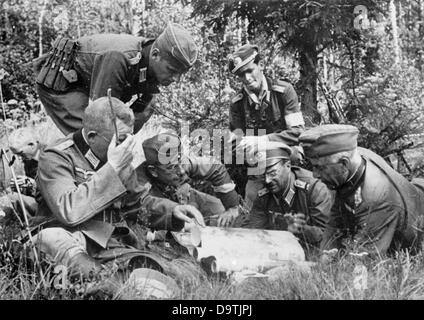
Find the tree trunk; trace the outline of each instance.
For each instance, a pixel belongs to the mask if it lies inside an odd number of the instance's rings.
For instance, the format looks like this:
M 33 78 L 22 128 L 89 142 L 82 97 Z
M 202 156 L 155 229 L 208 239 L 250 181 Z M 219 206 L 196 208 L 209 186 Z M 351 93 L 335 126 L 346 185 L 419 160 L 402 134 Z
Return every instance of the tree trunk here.
M 43 0 L 42 7 L 39 18 L 38 22 L 39 34 L 39 56 L 40 58 L 43 54 L 43 43 L 42 45 L 43 38 L 43 34 L 42 27 L 48 1 L 49 0 Z
M 397 23 L 396 14 L 396 8 L 394 2 L 394 0 L 390 0 L 390 6 L 389 4 L 390 12 L 390 17 L 392 30 L 393 40 L 394 58 L 394 62 L 397 66 L 400 60 L 400 55 L 399 40 Z
M 320 115 L 317 110 L 317 66 L 318 56 L 317 52 L 315 48 L 310 46 L 301 51 L 299 55 L 300 75 L 300 87 L 298 93 L 300 100 L 301 104 L 301 108 L 304 115 L 306 126 L 310 126 L 314 124 L 318 124 L 320 121 Z

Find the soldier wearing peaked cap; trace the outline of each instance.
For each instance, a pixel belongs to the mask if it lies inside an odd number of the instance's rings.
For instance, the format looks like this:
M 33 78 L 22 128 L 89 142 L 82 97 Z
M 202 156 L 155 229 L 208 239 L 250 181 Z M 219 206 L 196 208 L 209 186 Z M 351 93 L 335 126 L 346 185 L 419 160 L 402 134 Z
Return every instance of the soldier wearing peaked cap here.
M 289 161 L 292 149 L 282 142 L 267 142 L 262 153 L 262 161 L 265 161 L 265 180 L 266 188 L 259 190 L 257 198 L 250 213 L 248 226 L 252 228 L 288 230 L 298 236 L 304 244 L 311 245 L 315 247 L 319 247 L 325 227 L 329 217 L 333 202 L 333 196 L 324 184 L 313 177 L 311 172 L 298 167 L 292 166 Z
M 252 136 L 260 135 L 258 144 L 268 141 L 281 141 L 290 146 L 298 145 L 298 137 L 304 129 L 304 122 L 297 95 L 292 85 L 285 81 L 272 79 L 263 75 L 258 46 L 247 44 L 239 48 L 230 56 L 228 67 L 230 72 L 238 77 L 243 85 L 242 91 L 233 98 L 230 110 L 230 130 L 234 133 L 232 137 L 233 141 L 238 135 L 244 135 L 238 147 L 238 152 L 244 152 L 243 149 L 249 150 L 254 147 L 256 141 Z M 260 182 L 264 178 L 260 176 L 250 176 L 246 188 L 246 205 L 250 209 L 256 196 L 257 190 L 263 187 Z
M 137 170 L 137 175 L 141 177 L 144 176 L 151 185 L 150 194 L 155 197 L 168 199 L 180 204 L 187 204 L 195 206 L 214 226 L 215 222 L 219 226 L 224 227 L 231 226 L 239 215 L 238 211 L 239 197 L 235 190 L 235 186 L 223 164 L 215 162 L 210 157 L 187 157 L 180 152 L 180 142 L 179 137 L 170 133 L 163 133 L 154 136 L 144 141 L 143 146 L 145 161 Z M 214 196 L 201 192 L 191 187 L 190 183 L 194 179 L 199 179 L 211 182 L 214 191 L 216 196 Z M 211 217 L 216 217 L 216 219 L 211 220 Z
M 178 24 L 170 23 L 156 39 L 148 39 L 131 35 L 119 34 L 101 34 L 82 37 L 76 40 L 58 38 L 53 45 L 51 52 L 36 60 L 34 66 L 37 76 L 36 81 L 37 91 L 48 114 L 63 133 L 68 134 L 82 127 L 81 121 L 83 113 L 89 102 L 106 95 L 109 87 L 113 96 L 125 102 L 129 102 L 135 94 L 139 97 L 131 106 L 136 118 L 135 127 L 136 133 L 152 114 L 151 102 L 155 94 L 159 93 L 158 85 L 167 86 L 176 81 L 180 80 L 181 75 L 189 70 L 197 59 L 197 49 L 193 39 L 185 29 Z
M 299 139 L 303 146 L 306 156 L 312 163 L 314 176 L 336 191 L 335 205 L 323 238 L 321 246 L 324 250 L 343 247 L 343 240 L 355 240 L 356 245 L 367 252 L 384 254 L 393 249 L 406 248 L 419 249 L 421 244 L 421 235 L 423 230 L 424 196 L 417 186 L 410 182 L 391 167 L 378 155 L 367 149 L 357 147 L 358 128 L 348 125 L 323 125 L 304 132 Z

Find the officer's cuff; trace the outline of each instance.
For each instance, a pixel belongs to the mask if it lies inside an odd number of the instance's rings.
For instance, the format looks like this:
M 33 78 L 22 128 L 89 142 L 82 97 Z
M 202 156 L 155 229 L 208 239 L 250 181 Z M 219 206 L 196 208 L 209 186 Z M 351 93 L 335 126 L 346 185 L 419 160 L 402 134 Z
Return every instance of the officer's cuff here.
M 234 190 L 231 191 L 227 193 L 217 193 L 217 196 L 221 201 L 226 210 L 233 207 L 237 207 L 239 203 L 239 200 L 237 192 Z

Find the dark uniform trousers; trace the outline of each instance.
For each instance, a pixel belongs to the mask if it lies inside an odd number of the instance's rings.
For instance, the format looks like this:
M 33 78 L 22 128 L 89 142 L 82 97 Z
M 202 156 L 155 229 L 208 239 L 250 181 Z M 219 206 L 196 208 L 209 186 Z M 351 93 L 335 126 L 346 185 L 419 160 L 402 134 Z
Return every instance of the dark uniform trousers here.
M 389 251 L 408 247 L 414 251 L 421 249 L 422 234 L 424 225 L 424 195 L 422 191 L 393 169 L 379 156 L 370 150 L 358 148 L 363 160 L 358 176 L 351 179 L 351 184 L 346 186 L 337 192 L 334 209 L 323 238 L 322 249 L 340 248 L 350 246 L 354 249 L 366 251 L 372 254 L 378 253 L 383 255 Z
M 148 77 L 146 73 L 148 64 L 149 54 L 153 40 L 129 35 L 102 34 L 83 37 L 76 40 L 77 46 L 75 51 L 70 58 L 71 60 L 69 67 L 76 75 L 74 79 L 64 80 L 65 86 L 61 88 L 38 78 L 36 88 L 43 106 L 58 128 L 66 135 L 82 127 L 82 115 L 90 100 L 95 100 L 106 95 L 109 87 L 112 91 L 112 96 L 126 102 L 130 101 L 133 95 L 138 94 L 143 95 L 131 107 L 136 115 L 135 131 L 139 130 L 142 125 L 141 121 L 147 121 L 145 113 L 147 107 L 151 102 L 154 94 L 159 92 L 156 80 Z M 35 71 L 39 76 L 44 68 L 53 68 L 50 58 L 52 52 L 36 62 Z M 56 78 L 63 77 L 59 68 Z
M 329 219 L 330 213 L 334 200 L 334 196 L 330 190 L 321 182 L 313 177 L 311 172 L 301 168 L 296 167 L 292 167 L 292 178 L 289 186 L 282 194 L 272 194 L 266 189 L 260 190 L 258 196 L 250 213 L 248 227 L 258 229 L 264 229 L 287 230 L 287 223 L 283 215 L 290 213 L 305 213 L 307 225 L 302 234 L 298 235 L 304 244 L 311 245 L 315 247 L 319 247 L 325 227 Z
M 298 138 L 304 129 L 304 122 L 297 95 L 293 87 L 290 83 L 280 80 L 274 80 L 266 78 L 268 89 L 263 95 L 259 103 L 255 103 L 248 93 L 244 90 L 233 99 L 230 111 L 230 131 L 240 129 L 246 134 L 248 133 L 247 129 L 253 129 L 255 136 L 260 133 L 258 130 L 262 129 L 270 141 L 280 141 L 285 143 L 290 146 L 298 145 Z M 252 207 L 253 203 L 257 196 L 257 192 L 264 187 L 263 180 L 263 174 L 257 175 L 249 175 L 245 195 L 246 206 L 249 211 Z

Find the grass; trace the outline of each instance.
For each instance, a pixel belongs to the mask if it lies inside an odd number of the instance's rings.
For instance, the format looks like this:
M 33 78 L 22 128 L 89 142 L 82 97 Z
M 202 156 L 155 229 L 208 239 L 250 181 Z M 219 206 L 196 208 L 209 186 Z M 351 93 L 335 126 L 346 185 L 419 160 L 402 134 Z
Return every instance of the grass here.
M 379 259 L 375 260 L 354 257 L 347 255 L 326 264 L 317 262 L 309 271 L 291 268 L 280 277 L 272 280 L 265 278 L 249 278 L 239 282 L 232 281 L 232 277 L 221 274 L 207 276 L 203 272 L 189 282 L 183 277 L 176 278 L 181 292 L 173 298 L 185 300 L 295 300 L 399 300 L 424 299 L 424 256 L 422 252 L 413 257 L 407 252 L 399 252 L 393 257 L 383 260 Z M 28 299 L 32 300 L 77 299 L 115 299 L 117 296 L 88 296 L 84 294 L 85 290 L 90 283 L 77 281 L 63 289 L 55 289 L 55 285 L 62 283 L 54 272 L 53 267 L 45 263 L 43 267 L 46 286 L 44 286 L 39 273 L 37 269 L 27 261 L 21 246 L 12 241 L 11 234 L 6 232 L 13 226 L 8 225 L 0 231 L 1 238 L 0 273 L 0 299 Z M 367 283 L 362 288 L 355 286 L 356 268 L 365 268 L 367 274 L 361 279 Z M 309 259 L 318 261 L 318 257 L 315 253 Z
M 274 280 L 263 278 L 250 278 L 238 283 L 223 275 L 204 276 L 193 281 L 188 282 L 181 278 L 177 279 L 181 290 L 175 299 L 217 300 L 249 299 L 258 300 L 262 299 L 273 300 L 356 300 L 397 299 L 401 300 L 424 299 L 424 256 L 422 252 L 413 257 L 406 252 L 400 252 L 396 256 L 383 260 L 361 260 L 357 257 L 343 256 L 338 260 L 325 264 L 319 262 L 308 272 L 295 269 L 291 269 L 281 277 Z M 85 296 L 84 290 L 88 284 L 78 281 L 68 286 L 64 289 L 56 289 L 59 279 L 54 272 L 54 268 L 46 263 L 43 267 L 45 286 L 37 269 L 27 260 L 21 245 L 12 239 L 17 227 L 15 219 L 9 211 L 5 217 L 0 217 L 0 299 L 27 299 L 31 300 L 74 299 L 113 299 L 114 297 Z M 157 125 L 159 120 L 155 119 L 144 127 L 140 135 L 139 143 L 164 129 Z M 60 135 L 52 134 L 54 125 L 48 122 L 37 126 L 41 137 L 48 137 L 49 141 L 42 142 L 50 143 L 52 138 Z M 362 279 L 362 284 L 366 279 L 366 285 L 361 288 L 355 288 L 356 269 L 366 269 L 366 277 Z M 3 195 L 0 199 L 0 207 L 10 206 L 7 197 Z M 137 163 L 142 161 L 143 156 L 141 151 L 135 161 Z M 316 253 L 308 258 L 313 261 L 319 261 Z M 0 141 L 3 147 L 7 145 L 4 135 Z M 16 169 L 18 174 L 23 172 L 18 162 Z M 138 149 L 142 151 L 140 144 Z

